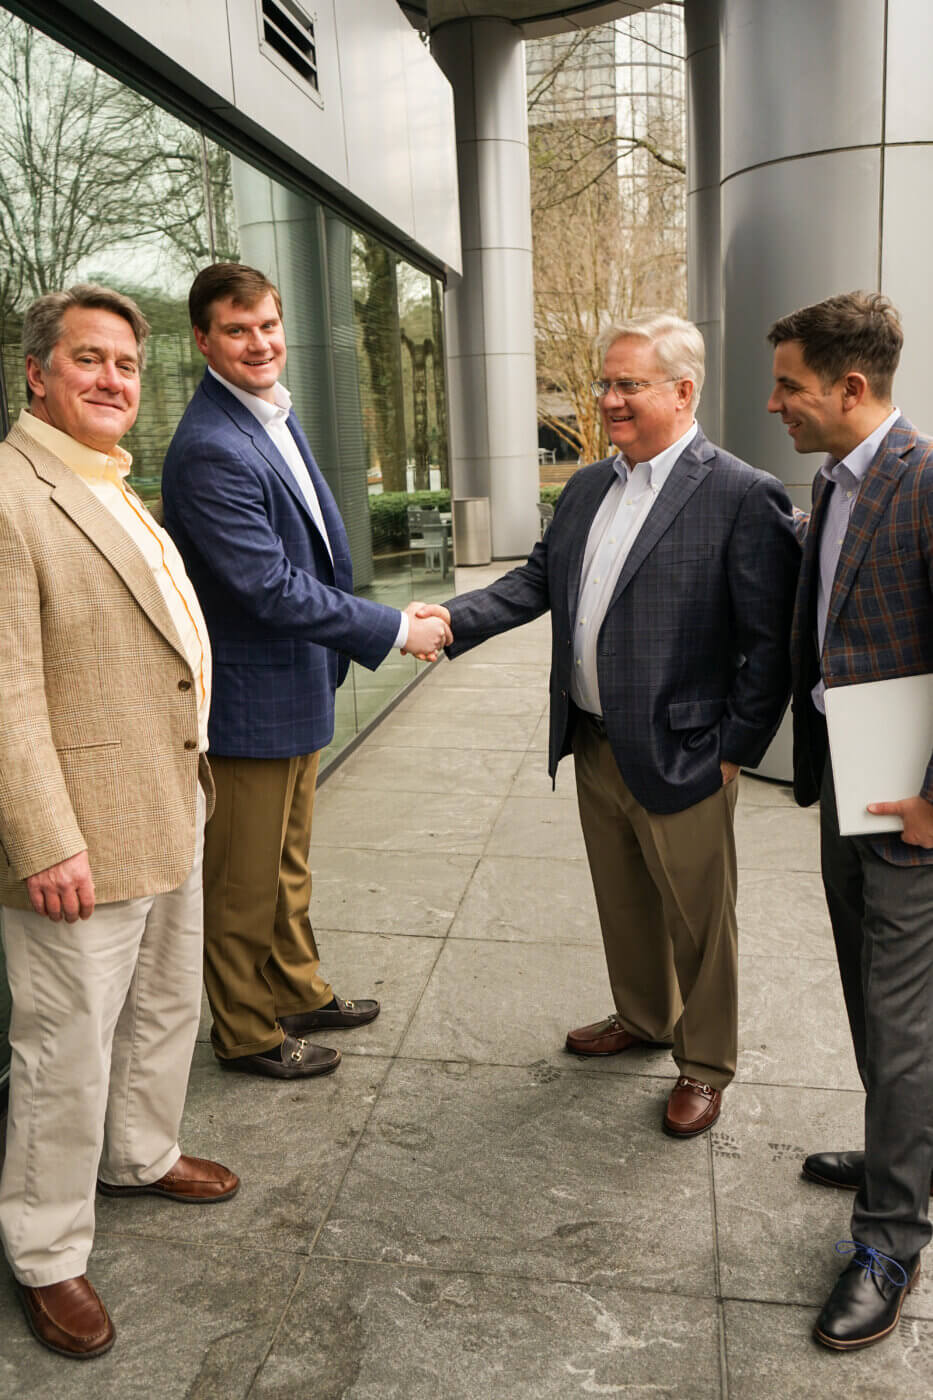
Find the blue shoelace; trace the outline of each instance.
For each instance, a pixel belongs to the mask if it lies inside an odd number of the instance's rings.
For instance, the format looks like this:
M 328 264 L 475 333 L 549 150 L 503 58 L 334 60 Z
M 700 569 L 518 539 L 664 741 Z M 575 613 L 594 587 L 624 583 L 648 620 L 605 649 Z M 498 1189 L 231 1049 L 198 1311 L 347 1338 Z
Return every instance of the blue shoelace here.
M 895 1287 L 904 1288 L 909 1282 L 908 1274 L 897 1260 L 872 1247 L 854 1240 L 839 1240 L 834 1247 L 839 1255 L 855 1254 L 855 1264 L 864 1268 L 866 1277 L 884 1278 Z M 887 1266 L 892 1265 L 901 1278 L 894 1277 Z

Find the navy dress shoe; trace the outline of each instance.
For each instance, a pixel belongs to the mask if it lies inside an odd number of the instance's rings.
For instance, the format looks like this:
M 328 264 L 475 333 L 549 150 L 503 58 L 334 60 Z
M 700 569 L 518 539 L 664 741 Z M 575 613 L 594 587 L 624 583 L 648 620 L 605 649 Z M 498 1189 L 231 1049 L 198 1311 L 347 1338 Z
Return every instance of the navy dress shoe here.
M 919 1254 L 903 1263 L 857 1241 L 844 1241 L 837 1245 L 837 1253 L 853 1253 L 853 1259 L 840 1275 L 814 1326 L 814 1338 L 829 1348 L 842 1351 L 855 1350 L 879 1342 L 891 1333 L 897 1325 L 905 1297 L 918 1279 L 920 1271 Z

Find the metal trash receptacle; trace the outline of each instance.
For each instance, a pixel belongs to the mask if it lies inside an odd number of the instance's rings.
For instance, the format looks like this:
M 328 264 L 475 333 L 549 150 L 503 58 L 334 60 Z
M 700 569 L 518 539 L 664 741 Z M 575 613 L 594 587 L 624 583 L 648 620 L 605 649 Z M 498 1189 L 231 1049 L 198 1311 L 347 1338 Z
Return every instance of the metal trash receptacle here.
M 483 565 L 491 563 L 491 540 L 490 505 L 488 497 L 455 498 L 452 504 L 453 514 L 454 558 L 457 566 Z

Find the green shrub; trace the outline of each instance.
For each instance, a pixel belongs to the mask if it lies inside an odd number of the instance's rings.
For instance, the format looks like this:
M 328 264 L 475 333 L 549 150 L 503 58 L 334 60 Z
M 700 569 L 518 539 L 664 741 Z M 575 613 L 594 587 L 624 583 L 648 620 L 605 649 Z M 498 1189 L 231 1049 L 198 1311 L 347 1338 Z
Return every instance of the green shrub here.
M 436 491 L 423 490 L 410 493 L 400 492 L 386 492 L 369 496 L 373 548 L 376 553 L 385 553 L 408 549 L 409 544 L 407 510 L 409 506 L 447 511 L 451 510 L 451 494 L 449 490 Z M 539 501 L 555 504 L 562 489 L 560 485 L 540 487 Z
M 410 493 L 402 492 L 386 492 L 369 496 L 373 547 L 375 553 L 406 549 L 409 545 L 407 511 L 409 506 L 427 509 L 450 510 L 451 494 L 449 490 L 434 491 L 423 490 Z

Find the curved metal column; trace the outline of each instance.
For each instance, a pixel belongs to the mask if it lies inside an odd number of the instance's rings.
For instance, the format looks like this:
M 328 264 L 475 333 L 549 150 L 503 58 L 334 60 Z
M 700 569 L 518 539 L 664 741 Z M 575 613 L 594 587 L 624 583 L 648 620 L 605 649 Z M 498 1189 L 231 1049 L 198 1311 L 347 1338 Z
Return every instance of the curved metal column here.
M 506 20 L 484 19 L 449 23 L 432 32 L 432 52 L 454 89 L 463 254 L 463 279 L 446 293 L 448 390 L 450 410 L 451 468 L 454 495 L 490 497 L 493 553 L 498 559 L 526 555 L 537 537 L 538 466 L 529 171 L 524 57 L 520 32 Z
M 688 250 L 688 314 L 702 332 L 706 347 L 706 378 L 699 414 L 706 435 L 715 442 L 721 438 L 721 339 L 720 134 L 720 20 L 722 0 L 688 0 L 685 12 L 687 103 L 687 228 Z

